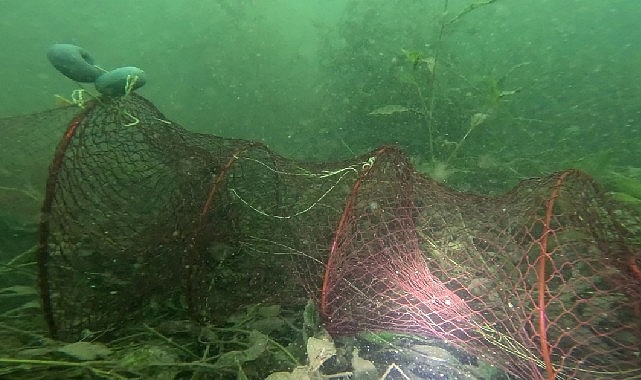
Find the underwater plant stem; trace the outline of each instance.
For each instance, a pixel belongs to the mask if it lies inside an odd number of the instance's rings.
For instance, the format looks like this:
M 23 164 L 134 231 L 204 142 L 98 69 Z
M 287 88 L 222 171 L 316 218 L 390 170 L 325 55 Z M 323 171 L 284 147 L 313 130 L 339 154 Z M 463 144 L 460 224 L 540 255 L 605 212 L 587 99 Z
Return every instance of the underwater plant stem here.
M 434 93 L 436 89 L 436 77 L 442 42 L 445 36 L 447 27 L 459 21 L 462 17 L 478 8 L 491 4 L 498 0 L 487 0 L 483 2 L 475 3 L 471 4 L 451 19 L 447 20 L 445 18 L 447 14 L 449 2 L 448 0 L 444 0 L 443 5 L 443 18 L 441 22 L 437 42 L 434 51 L 434 64 L 431 71 L 429 87 L 429 95 L 430 99 L 427 111 L 427 118 L 429 153 L 431 161 L 435 162 L 434 145 L 434 136 L 435 130 L 434 126 L 435 122 L 434 118 L 434 114 L 436 106 L 436 98 Z M 447 158 L 446 162 L 449 162 L 457 152 L 464 141 L 472 130 L 473 126 L 467 132 Z M 419 97 L 423 98 L 419 90 Z
M 296 366 L 299 366 L 300 364 L 297 359 L 293 356 L 293 354 L 286 349 L 286 348 L 276 341 L 272 339 L 269 337 L 266 339 L 278 348 L 289 357 L 290 361 Z
M 286 348 L 276 341 L 269 336 L 265 335 L 267 341 L 275 346 L 283 352 L 290 360 L 295 366 L 301 365 L 291 352 L 286 349 Z M 216 328 L 213 330 L 220 331 L 237 332 L 246 334 L 250 334 L 252 331 L 236 328 Z
M 431 72 L 429 87 L 429 92 L 430 100 L 427 115 L 428 139 L 430 159 L 433 163 L 435 161 L 434 148 L 434 122 L 435 100 L 434 94 L 435 90 L 436 76 L 438 64 L 441 41 L 442 41 L 445 33 L 446 21 L 441 21 L 438 38 L 434 54 L 434 63 Z M 444 0 L 443 14 L 447 13 L 448 5 L 448 0 Z M 423 98 L 419 90 L 419 95 L 423 100 Z
M 474 10 L 483 6 L 488 5 L 493 3 L 498 0 L 488 0 L 484 2 L 473 3 L 469 5 L 462 11 L 457 15 L 446 23 L 447 25 L 455 23 L 457 21 L 465 15 L 470 12 Z
M 35 245 L 30 248 L 26 250 L 14 257 L 5 264 L 6 267 L 12 266 L 19 260 L 25 257 L 29 256 L 30 260 L 33 254 L 37 251 L 37 245 Z M 32 263 L 28 263 L 28 265 L 32 265 Z
M 154 335 L 160 338 L 169 344 L 183 352 L 194 358 L 199 359 L 200 359 L 200 357 L 194 353 L 182 346 L 173 341 L 172 339 L 168 338 L 150 326 L 146 324 L 144 324 L 145 329 Z
M 22 365 L 34 365 L 66 367 L 84 367 L 99 375 L 118 379 L 127 380 L 127 377 L 122 376 L 112 371 L 107 371 L 98 369 L 92 366 L 92 364 L 104 365 L 109 364 L 116 364 L 116 362 L 102 361 L 95 361 L 75 362 L 67 361 L 45 360 L 24 359 L 6 358 L 0 358 L 0 363 Z
M 447 158 L 445 162 L 446 164 L 450 162 L 451 159 L 453 159 L 471 132 L 474 130 L 475 126 L 471 126 L 464 135 L 456 144 L 454 148 L 451 152 Z
M 433 146 L 433 133 L 432 129 L 433 119 L 431 110 L 433 109 L 432 98 L 431 96 L 430 100 L 430 104 L 427 103 L 420 85 L 418 82 L 415 82 L 416 88 L 417 93 L 422 104 L 423 110 L 424 110 L 423 117 L 425 117 L 428 131 L 428 148 L 430 159 L 432 162 L 435 160 Z M 431 86 L 429 90 L 431 94 L 433 91 L 432 87 Z M 433 76 L 431 81 L 433 82 Z
M 327 375 L 322 375 L 322 378 L 325 379 L 344 378 L 351 378 L 351 377 L 353 374 L 353 372 L 341 372 L 339 373 Z

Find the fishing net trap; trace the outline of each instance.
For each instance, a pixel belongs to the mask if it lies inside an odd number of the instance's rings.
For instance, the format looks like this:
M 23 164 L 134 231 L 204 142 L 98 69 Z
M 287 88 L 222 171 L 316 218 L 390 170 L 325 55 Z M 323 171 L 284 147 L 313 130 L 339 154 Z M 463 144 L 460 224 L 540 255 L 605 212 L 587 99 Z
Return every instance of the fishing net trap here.
M 522 182 L 502 196 L 483 196 L 455 191 L 415 171 L 405 154 L 396 147 L 383 147 L 353 159 L 334 163 L 303 163 L 282 157 L 260 143 L 189 132 L 167 118 L 148 100 L 128 90 L 124 96 L 104 96 L 82 102 L 81 106 L 51 111 L 67 122 L 50 164 L 39 230 L 38 265 L 42 307 L 52 337 L 74 341 L 87 331 L 113 331 L 171 303 L 184 306 L 198 323 L 216 323 L 220 315 L 254 299 L 283 301 L 302 293 L 316 302 L 326 329 L 335 337 L 370 331 L 390 331 L 438 338 L 473 356 L 481 357 L 520 379 L 641 379 L 641 220 L 636 212 L 611 201 L 599 185 L 581 171 L 569 170 Z M 232 267 L 235 277 L 224 274 Z

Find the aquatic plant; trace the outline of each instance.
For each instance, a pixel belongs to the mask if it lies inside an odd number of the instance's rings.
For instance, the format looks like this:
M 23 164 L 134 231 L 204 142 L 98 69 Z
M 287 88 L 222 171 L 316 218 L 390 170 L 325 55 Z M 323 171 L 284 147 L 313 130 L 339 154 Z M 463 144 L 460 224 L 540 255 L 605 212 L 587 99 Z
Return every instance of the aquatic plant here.
M 389 104 L 371 110 L 370 115 L 381 118 L 402 117 L 402 114 L 412 115 L 420 122 L 427 133 L 423 150 L 413 155 L 413 159 L 417 166 L 433 178 L 443 182 L 452 174 L 464 170 L 453 168 L 452 163 L 458 156 L 463 146 L 479 127 L 496 117 L 501 103 L 519 92 L 520 88 L 508 89 L 504 87 L 508 75 L 528 62 L 516 64 L 500 77 L 486 76 L 470 79 L 458 71 L 446 56 L 444 46 L 450 29 L 473 11 L 493 3 L 497 0 L 491 0 L 470 4 L 453 16 L 448 15 L 449 2 L 445 0 L 443 4 L 442 13 L 434 40 L 428 45 L 427 50 L 401 49 L 403 63 L 395 67 L 394 74 L 400 86 L 406 85 L 413 89 L 415 101 L 408 100 L 415 105 Z M 467 86 L 466 90 L 452 88 L 454 81 L 462 81 Z

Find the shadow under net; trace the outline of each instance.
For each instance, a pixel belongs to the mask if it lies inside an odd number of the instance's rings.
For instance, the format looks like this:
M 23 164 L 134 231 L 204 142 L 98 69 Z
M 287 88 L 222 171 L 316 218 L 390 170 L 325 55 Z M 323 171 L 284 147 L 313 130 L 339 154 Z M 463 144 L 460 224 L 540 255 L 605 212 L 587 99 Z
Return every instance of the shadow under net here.
M 88 333 L 117 334 L 118 329 L 169 307 L 185 306 L 193 320 L 215 324 L 242 305 L 264 300 L 292 304 L 309 295 L 317 302 L 328 331 L 337 337 L 367 331 L 391 331 L 438 337 L 471 354 L 482 357 L 515 376 L 526 379 L 605 378 L 620 379 L 641 377 L 641 230 L 639 214 L 613 202 L 585 173 L 572 170 L 522 182 L 503 196 L 487 197 L 453 191 L 416 172 L 400 149 L 387 146 L 348 161 L 322 164 L 296 162 L 279 156 L 257 142 L 229 139 L 189 132 L 169 120 L 148 101 L 134 94 L 123 98 L 96 100 L 86 104 L 68 124 L 51 163 L 43 207 L 38 258 L 43 309 L 52 335 L 70 341 Z

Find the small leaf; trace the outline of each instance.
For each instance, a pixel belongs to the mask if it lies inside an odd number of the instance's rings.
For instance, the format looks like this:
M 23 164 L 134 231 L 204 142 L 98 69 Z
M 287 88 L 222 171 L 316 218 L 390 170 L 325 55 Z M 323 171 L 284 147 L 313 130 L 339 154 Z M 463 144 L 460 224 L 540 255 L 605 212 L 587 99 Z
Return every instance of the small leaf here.
M 391 115 L 397 113 L 407 112 L 411 110 L 410 109 L 406 107 L 399 105 L 387 105 L 376 109 L 369 113 L 371 115 Z
M 312 371 L 317 371 L 324 362 L 336 354 L 336 349 L 334 344 L 331 340 L 327 339 L 319 339 L 312 337 L 310 337 L 307 342 L 307 353 L 309 361 L 309 366 Z
M 433 73 L 436 63 L 436 61 L 434 57 L 428 57 L 420 60 L 420 62 L 425 64 L 430 73 Z
M 68 344 L 61 347 L 57 351 L 73 357 L 82 361 L 88 361 L 95 360 L 99 358 L 105 357 L 111 354 L 111 350 L 103 344 L 97 343 L 84 342 L 80 341 L 82 342 L 77 342 Z
M 503 97 L 515 94 L 519 92 L 520 90 L 521 89 L 517 89 L 513 90 L 504 90 L 500 91 L 499 96 L 499 97 Z
M 470 127 L 473 128 L 479 125 L 484 122 L 487 118 L 489 114 L 481 113 L 475 113 L 470 119 Z
M 422 57 L 420 52 L 416 51 L 410 51 L 403 49 L 402 50 L 406 57 L 407 61 L 411 63 L 415 67 L 421 59 Z
M 259 331 L 253 330 L 249 336 L 249 340 L 250 346 L 245 350 L 228 351 L 219 356 L 216 365 L 223 367 L 233 368 L 246 362 L 255 360 L 264 353 L 268 345 L 268 337 Z
M 352 358 L 352 367 L 353 373 L 355 378 L 378 378 L 378 374 L 375 367 L 373 362 L 360 357 L 358 353 L 358 349 L 354 347 Z
M 270 332 L 281 329 L 284 326 L 285 322 L 282 318 L 278 317 L 271 317 L 262 319 L 250 322 L 245 325 L 249 328 L 257 330 L 261 332 L 269 334 Z
M 131 370 L 143 370 L 147 367 L 151 366 L 154 363 L 175 363 L 179 362 L 179 357 L 166 347 L 151 345 L 143 345 L 141 346 L 137 346 L 135 350 L 130 350 L 126 351 L 124 356 L 119 359 L 119 364 L 121 367 L 125 367 Z
M 264 317 L 266 318 L 279 316 L 280 312 L 280 305 L 272 305 L 268 306 L 264 306 L 260 307 L 257 313 L 260 317 Z

